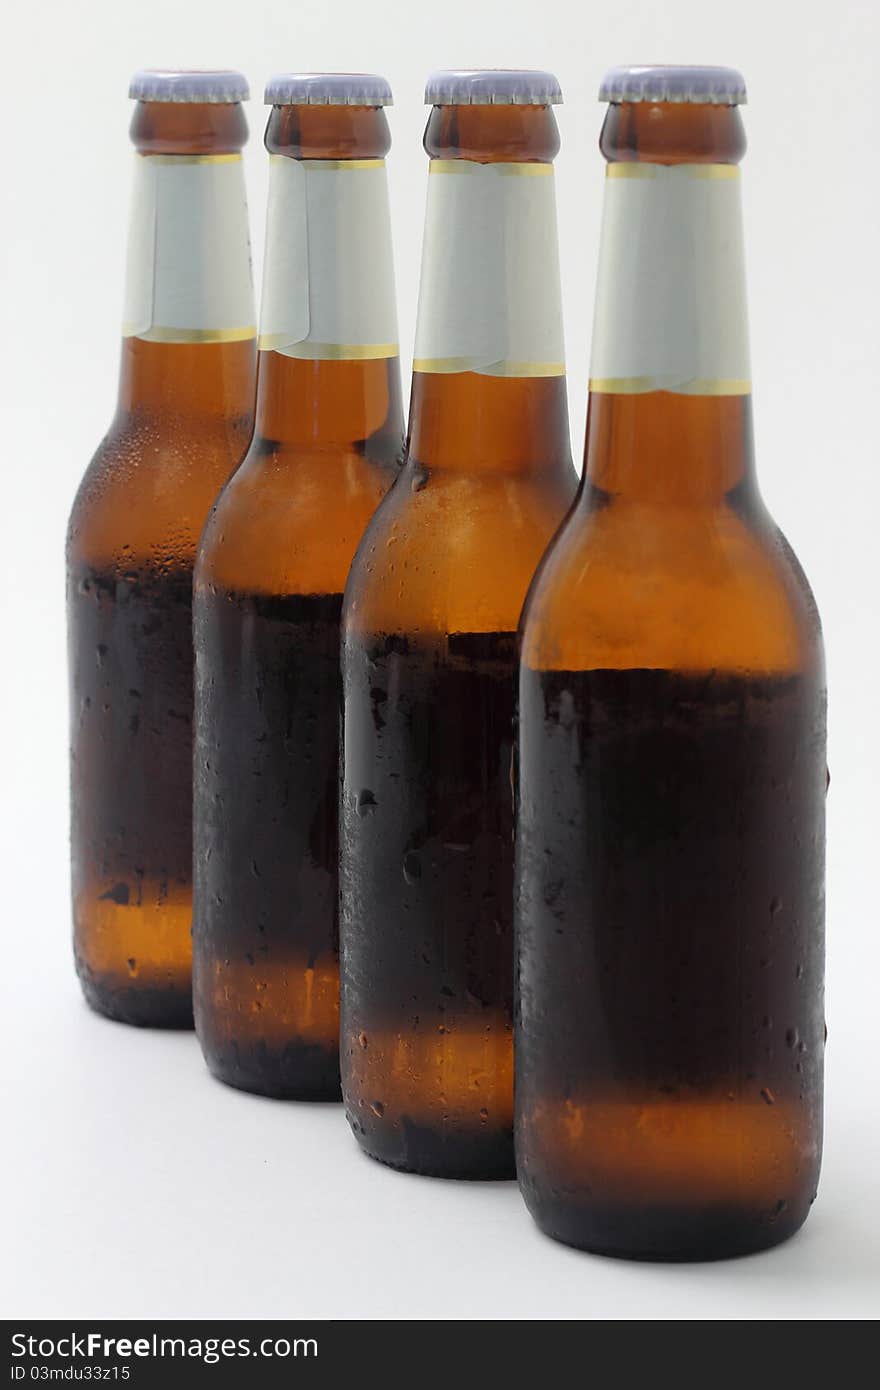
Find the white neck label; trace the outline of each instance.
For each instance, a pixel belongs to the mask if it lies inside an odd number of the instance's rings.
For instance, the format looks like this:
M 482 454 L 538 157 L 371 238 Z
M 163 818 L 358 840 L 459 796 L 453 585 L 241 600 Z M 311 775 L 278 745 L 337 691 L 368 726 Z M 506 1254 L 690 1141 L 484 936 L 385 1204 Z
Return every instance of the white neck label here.
M 123 335 L 158 342 L 177 343 L 234 341 L 253 337 L 256 332 L 246 198 L 241 155 L 209 156 L 137 155 L 128 251 Z
M 737 395 L 751 391 L 739 169 L 729 165 L 608 164 L 594 322 L 590 390 L 605 393 L 642 393 L 656 391 L 697 395 Z
M 284 156 L 271 157 L 259 348 L 302 359 L 365 360 L 398 356 L 398 337 L 387 183 L 384 160 L 298 160 Z
M 431 160 L 413 370 L 442 373 L 470 371 L 495 376 L 562 376 L 565 369 L 553 166 L 535 163 L 480 163 L 458 160 Z

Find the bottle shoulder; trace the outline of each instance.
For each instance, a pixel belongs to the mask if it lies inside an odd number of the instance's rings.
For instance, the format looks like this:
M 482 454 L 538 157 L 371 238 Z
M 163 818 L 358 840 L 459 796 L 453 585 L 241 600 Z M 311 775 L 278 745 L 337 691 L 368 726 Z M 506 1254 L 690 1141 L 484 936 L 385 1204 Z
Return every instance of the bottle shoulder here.
M 793 551 L 756 494 L 745 503 L 733 496 L 712 507 L 661 506 L 617 499 L 589 500 L 586 487 L 536 575 L 522 619 L 523 662 L 536 669 L 617 669 L 630 666 L 679 670 L 824 671 L 821 626 L 813 594 Z
M 211 505 L 239 459 L 248 439 L 243 428 L 227 421 L 209 422 L 199 430 L 175 430 L 145 421 L 114 422 L 87 467 L 72 504 L 67 533 L 68 561 L 111 567 L 119 564 L 128 567 L 140 560 L 191 564 L 201 530 Z
M 199 547 L 195 582 L 232 591 L 272 593 L 341 593 L 357 545 L 373 513 L 397 475 L 394 464 L 373 462 L 350 449 L 278 447 L 257 439 L 221 493 L 205 527 Z
M 573 474 L 485 474 L 426 469 L 410 461 L 376 513 L 357 550 L 346 589 L 344 623 L 348 632 L 479 631 L 515 631 L 528 585 L 543 553 L 572 499 L 576 480 Z

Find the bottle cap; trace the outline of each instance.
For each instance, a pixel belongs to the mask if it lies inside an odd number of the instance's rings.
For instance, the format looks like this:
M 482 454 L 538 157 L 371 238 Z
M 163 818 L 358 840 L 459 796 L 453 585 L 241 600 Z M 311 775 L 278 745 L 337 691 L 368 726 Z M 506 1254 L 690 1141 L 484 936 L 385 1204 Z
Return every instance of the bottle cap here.
M 272 77 L 266 85 L 264 101 L 268 105 L 344 105 L 378 107 L 394 104 L 390 84 L 382 76 L 362 73 L 284 73 Z
M 562 103 L 562 95 L 558 79 L 550 72 L 535 70 L 486 69 L 482 70 L 452 70 L 435 72 L 429 77 L 425 91 L 425 104 L 430 105 L 554 105 Z
M 247 79 L 240 72 L 233 70 L 197 70 L 193 71 L 151 70 L 136 71 L 130 82 L 129 97 L 141 101 L 176 103 L 236 103 L 250 99 Z
M 723 105 L 745 104 L 747 100 L 745 81 L 741 73 L 733 68 L 709 66 L 681 66 L 650 65 L 614 67 L 606 73 L 600 86 L 599 100 L 614 103 L 660 102 Z

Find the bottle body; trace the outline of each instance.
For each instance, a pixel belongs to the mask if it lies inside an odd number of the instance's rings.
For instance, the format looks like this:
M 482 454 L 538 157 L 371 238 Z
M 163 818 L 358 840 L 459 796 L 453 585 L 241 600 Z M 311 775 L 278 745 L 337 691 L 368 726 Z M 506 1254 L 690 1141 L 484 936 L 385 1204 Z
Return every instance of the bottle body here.
M 255 347 L 246 214 L 239 152 L 247 131 L 238 105 L 180 107 L 140 103 L 133 127 L 138 173 L 131 237 L 119 404 L 115 420 L 83 479 L 71 515 L 66 549 L 71 720 L 72 873 L 75 958 L 87 1001 L 99 1011 L 132 1024 L 191 1027 L 192 684 L 191 587 L 196 543 L 209 508 L 246 446 L 252 422 Z M 187 264 L 199 258 L 205 272 L 196 297 L 175 294 L 174 278 L 189 282 Z M 210 229 L 211 215 L 223 226 L 222 242 Z
M 256 431 L 249 453 L 218 501 L 199 548 L 194 601 L 196 676 L 194 998 L 199 1040 L 212 1073 L 229 1084 L 277 1097 L 338 1100 L 338 772 L 341 689 L 339 651 L 342 592 L 354 550 L 370 517 L 399 470 L 403 434 L 384 161 L 389 135 L 381 109 L 275 109 L 266 142 L 273 154 L 263 303 Z M 342 324 L 327 296 L 338 282 L 347 284 Z M 297 225 L 308 214 L 303 266 L 295 265 Z M 297 318 L 296 287 L 308 286 L 311 314 Z M 349 141 L 345 161 L 330 159 L 343 136 Z M 327 264 L 315 259 L 319 249 L 333 248 Z
M 394 1167 L 446 1177 L 512 1177 L 512 755 L 516 623 L 534 565 L 570 501 L 574 483 L 568 448 L 561 337 L 550 332 L 535 351 L 514 353 L 485 302 L 475 317 L 491 334 L 477 335 L 433 254 L 458 247 L 453 263 L 466 281 L 471 269 L 468 199 L 482 199 L 484 208 L 515 185 L 515 200 L 531 177 L 552 200 L 549 162 L 534 166 L 515 143 L 507 173 L 498 174 L 492 149 L 501 129 L 529 141 L 553 124 L 549 111 L 513 112 L 501 107 L 468 114 L 452 139 L 449 109 L 435 109 L 426 138 L 435 180 L 455 185 L 430 193 L 408 448 L 404 470 L 365 534 L 352 567 L 343 610 L 344 715 L 341 812 L 342 1078 L 347 1117 L 367 1153 Z M 558 313 L 558 270 L 527 249 L 518 265 L 546 318 Z M 474 141 L 487 140 L 484 157 L 457 168 L 469 123 Z M 528 219 L 517 215 L 507 222 L 511 248 Z M 504 225 L 496 206 L 484 223 L 495 236 Z M 525 355 L 536 361 L 535 376 L 523 376 Z M 523 166 L 542 173 L 516 175 Z
M 517 862 L 517 1158 L 523 1197 L 542 1229 L 564 1242 L 603 1253 L 649 1259 L 701 1259 L 744 1253 L 779 1242 L 801 1226 L 815 1193 L 821 1155 L 824 921 L 825 678 L 820 626 L 813 598 L 795 558 L 762 504 L 754 478 L 745 322 L 740 257 L 728 275 L 738 236 L 738 210 L 708 189 L 713 177 L 730 190 L 735 163 L 698 163 L 688 142 L 707 129 L 699 114 L 659 104 L 631 121 L 648 144 L 670 130 L 670 148 L 635 155 L 636 178 L 692 180 L 667 195 L 668 220 L 690 227 L 688 263 L 669 303 L 727 328 L 720 343 L 674 323 L 652 344 L 652 315 L 627 358 L 624 309 L 614 291 L 606 205 L 584 477 L 577 503 L 543 562 L 522 617 Z M 620 269 L 621 284 L 650 283 L 636 221 L 620 222 L 611 197 L 615 253 L 637 257 Z M 626 106 L 611 108 L 610 136 L 631 120 Z M 736 146 L 736 112 L 726 109 L 723 126 Z
M 804 666 L 712 666 L 678 669 L 668 657 L 661 666 L 534 666 L 523 660 L 519 692 L 517 1153 L 524 1198 L 543 1229 L 570 1244 L 632 1257 L 693 1259 L 748 1252 L 782 1240 L 802 1224 L 816 1190 L 821 1152 L 825 690 L 818 631 Z M 541 582 L 554 583 L 549 562 Z

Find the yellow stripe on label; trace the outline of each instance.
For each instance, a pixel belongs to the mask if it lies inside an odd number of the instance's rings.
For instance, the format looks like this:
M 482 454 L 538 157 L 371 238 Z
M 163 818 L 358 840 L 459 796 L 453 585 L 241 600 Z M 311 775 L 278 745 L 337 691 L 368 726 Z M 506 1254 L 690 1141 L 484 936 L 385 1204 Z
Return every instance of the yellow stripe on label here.
M 565 375 L 565 362 L 542 362 L 520 361 L 511 360 L 494 364 L 481 370 L 492 375 L 511 377 L 560 377 Z
M 156 154 L 138 151 L 137 153 L 143 158 L 150 160 L 157 164 L 179 166 L 205 164 L 225 164 L 238 163 L 242 161 L 242 155 L 238 153 L 231 153 L 211 155 L 167 154 Z
M 302 159 L 294 161 L 306 165 L 309 169 L 333 171 L 338 170 L 349 171 L 385 168 L 385 160 L 378 158 L 365 159 Z M 280 162 L 287 162 L 293 157 L 284 155 L 272 154 L 270 158 L 270 163 Z
M 554 377 L 566 375 L 564 362 L 500 361 L 493 363 L 484 363 L 476 361 L 472 356 L 442 358 L 416 358 L 413 362 L 413 371 L 425 373 L 447 374 L 472 372 L 484 375 L 507 377 Z
M 395 343 L 373 344 L 335 344 L 314 342 L 307 339 L 300 342 L 290 342 L 284 333 L 259 335 L 258 347 L 262 351 L 281 351 L 287 356 L 303 360 L 373 360 L 393 358 L 399 355 L 399 345 Z
M 223 329 L 186 329 L 173 327 L 153 326 L 145 332 L 139 333 L 132 332 L 132 325 L 123 325 L 123 337 L 136 337 L 143 341 L 172 344 L 170 343 L 223 343 L 241 341 L 256 338 L 256 326 L 251 326 Z
M 695 379 L 675 385 L 661 383 L 656 377 L 631 377 L 627 378 L 590 378 L 589 387 L 591 393 L 629 395 L 662 392 L 670 394 L 701 396 L 740 396 L 751 394 L 751 381 L 742 379 Z
M 606 177 L 610 179 L 657 179 L 670 170 L 674 170 L 682 177 L 693 179 L 736 179 L 740 177 L 740 170 L 737 165 L 719 164 L 681 164 L 663 165 L 639 162 L 611 162 L 606 167 Z
M 548 177 L 553 175 L 553 165 L 544 163 L 516 163 L 498 162 L 493 165 L 500 176 Z
M 553 172 L 553 165 L 544 163 L 535 163 L 492 161 L 484 163 L 458 159 L 453 160 L 431 159 L 429 166 L 429 174 L 448 174 L 475 175 L 489 167 L 502 176 L 551 176 Z

